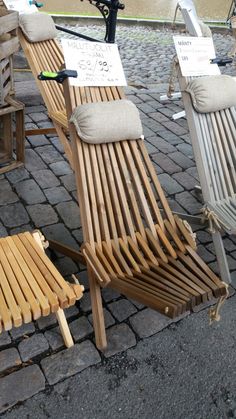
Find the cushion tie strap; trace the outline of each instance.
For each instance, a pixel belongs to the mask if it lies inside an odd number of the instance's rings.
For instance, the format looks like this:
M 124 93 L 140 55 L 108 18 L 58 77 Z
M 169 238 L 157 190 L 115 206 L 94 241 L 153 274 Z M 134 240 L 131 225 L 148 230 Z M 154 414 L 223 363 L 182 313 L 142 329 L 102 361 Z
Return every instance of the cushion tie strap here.
M 220 297 L 216 305 L 215 306 L 210 308 L 209 313 L 209 323 L 210 325 L 215 321 L 219 322 L 221 318 L 219 312 L 229 295 L 229 285 L 224 282 L 221 283 L 225 286 L 226 292 L 226 294 L 225 295 Z

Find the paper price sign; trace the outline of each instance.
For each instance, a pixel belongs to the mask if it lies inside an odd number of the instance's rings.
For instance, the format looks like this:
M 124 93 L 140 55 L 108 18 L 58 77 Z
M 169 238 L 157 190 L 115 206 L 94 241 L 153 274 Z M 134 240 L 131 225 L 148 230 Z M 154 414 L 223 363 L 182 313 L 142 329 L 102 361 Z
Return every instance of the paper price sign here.
M 117 45 L 113 44 L 100 43 L 96 42 L 88 42 L 76 40 L 62 39 L 62 45 L 65 59 L 66 69 L 75 70 L 78 72 L 78 77 L 74 79 L 70 79 L 70 84 L 73 86 L 125 86 L 127 85 Z
M 196 37 L 188 37 L 177 36 L 173 37 L 176 50 L 181 70 L 183 76 L 192 76 L 217 75 L 221 73 L 217 64 L 211 64 L 211 59 L 215 58 L 215 52 L 213 43 L 212 38 Z
M 12 10 L 17 11 L 20 13 L 18 14 L 27 13 L 31 13 L 39 11 L 35 5 L 30 5 L 29 1 L 27 0 L 4 0 L 4 2 L 8 10 Z

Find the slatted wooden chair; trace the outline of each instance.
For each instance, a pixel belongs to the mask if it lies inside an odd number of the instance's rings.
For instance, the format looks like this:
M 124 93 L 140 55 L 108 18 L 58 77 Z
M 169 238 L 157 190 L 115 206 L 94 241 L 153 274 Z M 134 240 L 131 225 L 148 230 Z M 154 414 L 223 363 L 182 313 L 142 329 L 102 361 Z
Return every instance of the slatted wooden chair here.
M 197 305 L 210 299 L 226 295 L 226 287 L 197 254 L 195 241 L 191 230 L 187 224 L 176 216 L 171 211 L 145 147 L 143 140 L 118 142 L 105 144 L 88 144 L 80 140 L 73 124 L 69 123 L 69 128 L 71 136 L 74 165 L 84 238 L 84 243 L 80 257 L 88 267 L 94 327 L 97 347 L 104 349 L 106 345 L 106 339 L 102 306 L 101 287 L 112 287 L 128 297 L 133 298 L 154 309 L 172 318 L 176 317 Z M 68 121 L 75 107 L 86 103 L 124 99 L 122 88 L 70 87 L 68 81 L 64 82 L 67 115 Z
M 45 69 L 51 72 L 57 71 L 59 69 L 64 65 L 64 57 L 60 45 L 56 39 L 33 43 L 29 42 L 21 30 L 19 28 L 19 40 L 31 70 L 43 99 L 47 108 L 48 114 L 53 123 L 59 138 L 63 146 L 68 159 L 72 167 L 73 164 L 70 144 L 67 137 L 68 127 L 68 123 L 66 115 L 64 97 L 61 84 L 47 82 L 43 83 L 39 82 L 37 75 Z
M 80 299 L 82 296 L 83 287 L 78 284 L 71 284 L 67 283 L 46 255 L 44 250 L 39 232 L 32 233 L 27 232 L 7 237 L 0 239 L 0 332 L 10 330 L 14 327 L 19 327 L 24 323 L 28 323 L 41 317 L 55 312 L 66 347 L 70 347 L 74 344 L 63 309 L 75 304 L 76 300 Z
M 190 135 L 199 176 L 203 199 L 206 205 L 205 214 L 210 223 L 213 240 L 220 271 L 221 276 L 225 282 L 229 283 L 231 279 L 228 264 L 221 233 L 225 232 L 231 235 L 236 233 L 236 162 L 235 158 L 236 152 L 236 112 L 234 107 L 229 108 L 215 112 L 206 113 L 199 113 L 194 110 L 190 96 L 185 90 L 191 80 L 190 78 L 184 78 L 179 70 L 179 78 L 187 120 L 189 127 Z

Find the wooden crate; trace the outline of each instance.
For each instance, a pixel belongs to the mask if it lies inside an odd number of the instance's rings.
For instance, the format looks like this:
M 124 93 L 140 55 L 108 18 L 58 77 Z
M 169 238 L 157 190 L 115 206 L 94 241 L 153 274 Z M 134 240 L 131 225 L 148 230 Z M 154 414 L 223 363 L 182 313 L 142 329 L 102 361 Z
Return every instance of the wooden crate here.
M 20 102 L 9 96 L 7 97 L 8 105 L 0 109 L 0 174 L 4 173 L 11 170 L 24 164 L 25 148 L 24 144 L 25 140 L 24 123 L 24 105 Z M 13 116 L 15 116 L 15 132 L 13 132 Z
M 11 56 L 0 61 L 0 107 L 7 105 L 6 104 L 5 100 L 8 94 L 10 94 L 13 90 L 14 86 L 13 85 L 13 79 L 12 74 L 13 70 L 12 67 L 13 65 Z
M 5 99 L 9 93 L 13 92 L 13 75 L 12 54 L 19 50 L 19 41 L 17 36 L 18 20 L 18 12 L 13 11 L 9 11 L 5 9 L 0 7 L 0 108 L 6 105 Z

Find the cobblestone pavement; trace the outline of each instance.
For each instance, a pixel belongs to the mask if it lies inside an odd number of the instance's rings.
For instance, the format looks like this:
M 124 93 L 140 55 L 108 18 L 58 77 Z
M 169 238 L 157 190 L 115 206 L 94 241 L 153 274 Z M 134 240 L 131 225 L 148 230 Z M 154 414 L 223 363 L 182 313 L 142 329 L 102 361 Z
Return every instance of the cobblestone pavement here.
M 102 361 L 102 368 L 110 363 L 109 358 L 121 352 L 116 358 L 121 365 L 128 348 L 135 347 L 137 343 L 157 333 L 160 334 L 160 347 L 163 329 L 172 327 L 173 339 L 175 328 L 169 319 L 109 289 L 103 289 L 103 298 L 109 348 L 103 355 L 95 348 L 87 274 L 86 270 L 69 259 L 60 255 L 52 255 L 56 266 L 67 279 L 74 273 L 79 273 L 80 280 L 85 286 L 86 291 L 78 306 L 65 310 L 76 345 L 72 349 L 66 350 L 57 326 L 55 316 L 50 316 L 0 335 L 0 412 L 4 412 L 9 408 L 44 390 L 48 391 L 56 383 Z M 160 103 L 160 92 L 166 92 L 171 60 L 174 53 L 172 31 L 137 27 L 119 27 L 116 35 L 129 85 L 126 89 L 127 95 L 139 108 L 143 124 L 147 147 L 161 182 L 173 210 L 184 213 L 197 214 L 202 206 L 199 196 L 195 194 L 194 187 L 198 181 L 186 120 L 182 118 L 174 123 L 171 119 L 172 114 L 183 109 L 181 101 Z M 55 135 L 38 135 L 26 139 L 26 163 L 24 168 L 20 168 L 0 176 L 0 235 L 13 234 L 39 227 L 48 239 L 53 238 L 77 249 L 82 241 L 82 235 L 74 176 L 66 159 L 61 144 Z M 25 129 L 48 127 L 52 126 L 30 73 L 16 73 L 18 97 L 26 103 Z M 211 238 L 207 231 L 197 226 L 199 253 L 212 269 L 218 271 Z M 224 242 L 233 279 L 236 272 L 236 238 L 226 236 Z M 233 42 L 229 35 L 214 34 L 214 41 L 218 52 L 224 55 L 230 48 Z M 101 36 L 101 28 L 94 26 L 90 28 L 82 28 L 84 32 L 94 36 Z M 19 53 L 16 58 L 15 67 L 26 67 L 23 55 Z M 227 73 L 235 74 L 235 64 L 223 70 Z M 42 417 L 57 417 L 58 411 L 48 416 L 42 412 Z M 16 406 L 12 413 L 15 418 L 18 414 Z M 180 323 L 184 325 L 189 319 L 183 318 Z M 224 312 L 227 317 L 227 305 Z M 146 339 L 146 348 L 150 341 Z

